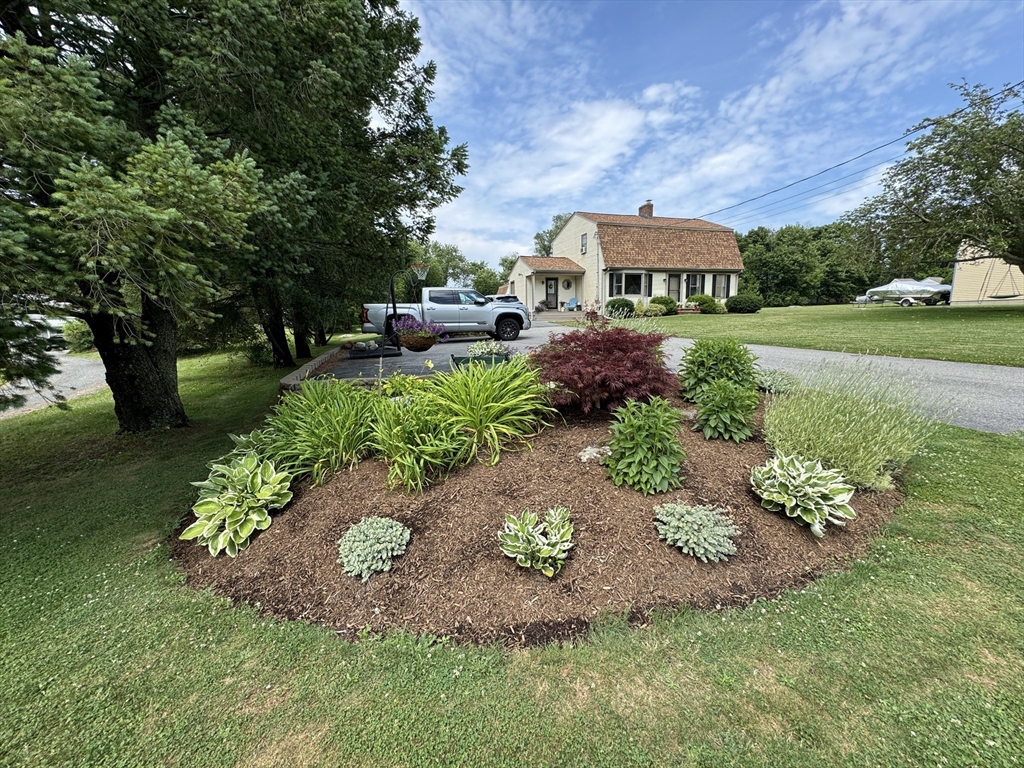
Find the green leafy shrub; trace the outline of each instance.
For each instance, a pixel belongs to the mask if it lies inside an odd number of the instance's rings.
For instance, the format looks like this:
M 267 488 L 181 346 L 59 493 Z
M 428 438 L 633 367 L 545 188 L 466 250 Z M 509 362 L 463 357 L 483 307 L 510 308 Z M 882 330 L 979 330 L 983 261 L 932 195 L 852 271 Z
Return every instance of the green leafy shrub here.
M 724 379 L 732 382 L 745 389 L 756 389 L 755 358 L 747 348 L 731 337 L 721 339 L 699 339 L 688 349 L 684 351 L 680 365 L 680 383 L 681 395 L 694 403 L 706 387 L 715 380 Z
M 669 316 L 677 314 L 677 304 L 676 300 L 668 296 L 655 296 L 650 299 L 649 305 L 655 305 L 664 307 L 665 310 L 663 314 Z
M 623 298 L 613 298 L 608 300 L 605 306 L 605 311 L 608 316 L 622 318 L 632 317 L 634 315 L 635 305 L 631 300 Z
M 365 582 L 374 574 L 391 570 L 394 559 L 404 553 L 411 536 L 411 530 L 394 519 L 370 516 L 353 525 L 338 542 L 339 557 L 337 562 L 343 565 L 345 573 L 351 576 L 360 578 Z
M 655 525 L 661 538 L 672 546 L 678 547 L 681 551 L 705 562 L 714 561 L 724 561 L 737 551 L 732 539 L 739 534 L 739 530 L 724 511 L 710 506 L 691 506 L 674 503 L 655 506 Z
M 561 505 L 547 510 L 543 520 L 539 522 L 536 514 L 527 510 L 518 518 L 510 514 L 506 516 L 504 529 L 498 535 L 500 549 L 507 556 L 515 559 L 518 565 L 539 570 L 550 579 L 561 570 L 572 546 L 573 526 L 569 519 L 569 509 Z
M 309 475 L 314 486 L 321 484 L 342 467 L 351 467 L 369 453 L 372 415 L 376 394 L 369 389 L 334 380 L 311 380 L 304 383 L 301 391 L 287 393 L 266 421 L 258 447 L 259 453 L 295 476 Z
M 840 471 L 823 469 L 820 462 L 796 456 L 779 455 L 772 458 L 763 466 L 753 468 L 751 472 L 751 484 L 755 492 L 762 500 L 762 507 L 774 511 L 782 511 L 802 524 L 808 524 L 816 537 L 824 536 L 824 528 L 826 521 L 842 527 L 849 520 L 856 519 L 856 513 L 849 504 L 854 488 L 846 483 Z
M 702 430 L 706 439 L 716 438 L 731 439 L 737 442 L 741 442 L 752 437 L 754 413 L 760 400 L 756 390 L 743 387 L 727 379 L 716 379 L 704 388 L 697 400 L 697 415 L 694 430 Z
M 643 318 L 658 317 L 665 315 L 665 308 L 659 304 L 652 303 L 645 306 L 642 300 L 638 300 L 634 312 L 634 316 Z
M 80 320 L 75 319 L 68 321 L 64 324 L 62 334 L 68 346 L 69 351 L 74 352 L 86 352 L 92 349 L 94 345 L 94 339 L 91 330 L 87 324 Z
M 763 302 L 757 295 L 748 293 L 741 293 L 728 298 L 725 302 L 726 312 L 733 313 L 737 313 L 750 314 L 758 312 L 763 306 Z
M 429 380 L 425 392 L 439 418 L 445 422 L 446 427 L 468 437 L 468 461 L 477 458 L 482 449 L 484 464 L 493 465 L 499 461 L 503 444 L 522 443 L 546 424 L 544 416 L 555 411 L 548 403 L 548 388 L 540 383 L 539 372 L 530 366 L 525 356 L 518 356 L 498 366 L 468 365 L 452 371 L 437 374 Z
M 380 390 L 383 395 L 387 397 L 404 397 L 423 390 L 426 385 L 426 379 L 417 376 L 396 372 L 384 379 L 380 383 Z
M 943 410 L 938 404 L 922 401 L 915 383 L 869 364 L 854 366 L 825 365 L 804 385 L 787 394 L 773 397 L 766 410 L 764 421 L 764 438 L 777 454 L 815 456 L 827 467 L 840 470 L 848 481 L 859 487 L 877 489 L 891 487 L 893 473 L 900 471 L 918 451 L 938 423 L 927 414 Z
M 231 557 L 247 547 L 251 536 L 257 530 L 264 530 L 272 524 L 268 510 L 281 508 L 291 500 L 292 494 L 289 488 L 292 478 L 289 473 L 276 470 L 271 461 L 262 460 L 253 452 L 225 464 L 212 464 L 210 475 L 206 481 L 191 483 L 201 489 L 199 500 L 192 508 L 198 519 L 179 536 L 184 540 L 197 540 L 198 544 L 207 546 L 211 555 L 215 556 L 223 550 Z
M 632 400 L 615 412 L 615 421 L 612 425 L 611 453 L 605 460 L 609 476 L 617 487 L 624 483 L 646 495 L 663 492 L 680 486 L 680 464 L 686 455 L 677 438 L 682 415 L 663 398 L 655 397 L 647 404 Z
M 701 314 L 725 314 L 726 310 L 724 306 L 713 297 L 707 294 L 694 294 L 687 298 L 687 303 L 697 305 L 700 309 Z
M 801 386 L 800 378 L 783 370 L 758 368 L 755 372 L 755 381 L 758 390 L 771 394 L 786 394 L 792 392 Z

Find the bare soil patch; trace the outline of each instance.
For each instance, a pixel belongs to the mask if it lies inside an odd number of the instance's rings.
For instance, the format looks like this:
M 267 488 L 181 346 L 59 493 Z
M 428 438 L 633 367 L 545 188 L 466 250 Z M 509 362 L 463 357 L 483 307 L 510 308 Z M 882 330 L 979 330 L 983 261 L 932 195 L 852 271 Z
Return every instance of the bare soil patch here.
M 781 515 L 764 510 L 749 486 L 749 470 L 769 457 L 759 434 L 744 444 L 705 439 L 687 427 L 679 435 L 688 456 L 683 465 L 683 489 L 649 498 L 626 487 L 616 488 L 596 461 L 582 463 L 576 455 L 585 447 L 608 443 L 608 414 L 587 416 L 572 415 L 532 439 L 532 450 L 505 453 L 497 466 L 474 465 L 457 470 L 445 481 L 414 497 L 385 489 L 386 467 L 378 461 L 364 461 L 354 471 L 341 473 L 319 489 L 301 488 L 290 506 L 236 558 L 210 558 L 205 549 L 172 537 L 172 549 L 191 586 L 257 605 L 268 614 L 325 625 L 348 637 L 365 627 L 381 632 L 397 629 L 483 643 L 501 641 L 511 645 L 532 645 L 581 636 L 600 612 L 628 612 L 633 621 L 643 622 L 650 609 L 686 605 L 706 609 L 747 604 L 801 585 L 860 556 L 903 498 L 897 491 L 855 494 L 852 504 L 859 517 L 845 528 L 830 527 L 823 540 Z M 507 513 L 540 512 L 558 503 L 571 508 L 575 545 L 565 566 L 553 580 L 519 567 L 499 550 L 496 537 Z M 727 562 L 704 564 L 660 541 L 653 523 L 653 507 L 672 500 L 726 508 L 740 531 L 736 552 Z M 346 575 L 337 560 L 337 542 L 351 525 L 368 515 L 390 516 L 412 529 L 411 543 L 390 572 L 376 575 L 366 583 Z

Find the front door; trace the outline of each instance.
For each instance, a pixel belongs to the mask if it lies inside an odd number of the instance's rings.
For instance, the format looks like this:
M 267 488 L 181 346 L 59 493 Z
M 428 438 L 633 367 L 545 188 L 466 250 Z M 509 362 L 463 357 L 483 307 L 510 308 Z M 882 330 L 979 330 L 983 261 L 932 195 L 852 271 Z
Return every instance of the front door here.
M 679 304 L 681 300 L 680 286 L 681 287 L 681 274 L 668 274 L 668 296 L 673 299 Z
M 558 308 L 558 278 L 549 277 L 545 279 L 546 286 L 545 297 L 545 303 L 549 309 L 553 310 Z

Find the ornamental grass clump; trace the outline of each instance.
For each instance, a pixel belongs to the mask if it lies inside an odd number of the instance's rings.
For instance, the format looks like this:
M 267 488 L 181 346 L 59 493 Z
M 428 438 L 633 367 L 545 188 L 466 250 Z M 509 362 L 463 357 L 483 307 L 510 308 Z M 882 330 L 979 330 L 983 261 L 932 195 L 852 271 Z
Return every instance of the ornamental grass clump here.
M 856 514 L 849 503 L 855 488 L 847 484 L 839 470 L 824 470 L 820 462 L 799 457 L 778 455 L 772 458 L 763 466 L 753 468 L 751 472 L 751 484 L 756 494 L 762 498 L 762 507 L 774 511 L 782 511 L 802 524 L 809 525 L 813 534 L 819 538 L 824 536 L 826 521 L 841 527 L 848 521 L 856 518 Z
M 757 389 L 768 394 L 787 394 L 802 386 L 799 378 L 792 374 L 782 370 L 777 369 L 757 368 L 755 372 L 755 380 Z
M 667 336 L 658 332 L 646 332 L 610 323 L 606 320 L 594 317 L 585 327 L 551 337 L 549 342 L 530 354 L 532 362 L 539 369 L 542 382 L 553 386 L 551 402 L 557 406 L 572 405 L 587 413 L 597 409 L 613 410 L 631 399 L 644 401 L 670 392 L 675 384 L 675 378 L 665 364 L 665 356 L 661 346 Z
M 345 573 L 351 576 L 361 578 L 365 583 L 373 574 L 391 571 L 394 559 L 404 553 L 411 536 L 411 530 L 394 519 L 370 516 L 353 525 L 338 542 L 339 557 L 337 562 L 343 565 Z
M 624 483 L 645 495 L 665 492 L 681 485 L 680 473 L 682 460 L 687 456 L 678 440 L 678 431 L 683 415 L 662 398 L 656 397 L 646 404 L 632 400 L 615 412 L 615 421 L 612 425 L 611 453 L 604 461 L 610 478 L 618 487 Z
M 561 570 L 572 546 L 573 526 L 569 519 L 570 510 L 562 505 L 548 509 L 541 521 L 535 513 L 525 510 L 519 519 L 511 514 L 506 515 L 504 528 L 498 535 L 500 549 L 507 557 L 514 558 L 521 567 L 537 569 L 550 579 Z
M 429 379 L 423 394 L 445 429 L 451 429 L 466 438 L 468 452 L 462 458 L 467 462 L 477 458 L 491 467 L 499 461 L 503 446 L 522 444 L 546 425 L 545 416 L 555 411 L 548 403 L 548 388 L 540 382 L 539 372 L 530 366 L 525 357 L 517 356 L 504 364 L 493 367 L 478 365 L 464 366 L 450 372 L 440 373 Z
M 752 355 L 747 347 L 732 338 L 699 339 L 688 349 L 684 351 L 680 365 L 679 382 L 681 395 L 692 402 L 696 402 L 704 390 L 713 382 L 720 379 L 728 380 L 745 389 L 756 389 L 755 368 L 756 357 Z
M 739 442 L 749 439 L 753 433 L 755 411 L 759 402 L 759 397 L 756 390 L 747 388 L 726 379 L 717 379 L 704 388 L 697 400 L 697 414 L 694 429 L 702 431 L 706 439 L 718 438 L 729 439 Z
M 235 441 L 242 447 L 254 449 L 262 456 L 273 461 L 276 466 L 298 477 L 309 475 L 314 487 L 321 484 L 342 467 L 353 467 L 370 452 L 369 441 L 373 408 L 376 396 L 371 390 L 344 382 L 328 380 L 311 380 L 304 382 L 301 391 L 287 393 L 268 418 L 260 431 Z
M 261 460 L 254 452 L 225 463 L 212 463 L 207 481 L 191 483 L 201 489 L 199 499 L 192 509 L 198 520 L 186 528 L 179 537 L 184 540 L 196 540 L 198 544 L 206 546 L 213 557 L 223 551 L 232 557 L 247 547 L 254 531 L 267 529 L 271 523 L 269 511 L 283 507 L 292 499 L 292 492 L 288 489 L 293 478 L 289 473 L 276 470 L 272 461 Z
M 855 486 L 879 490 L 891 487 L 893 474 L 902 470 L 938 425 L 928 414 L 941 410 L 936 404 L 923 401 L 913 382 L 884 371 L 869 363 L 856 367 L 833 365 L 822 367 L 808 383 L 786 394 L 775 395 L 767 407 L 764 420 L 764 439 L 776 453 L 814 457 L 827 467 L 837 469 Z
M 670 545 L 706 563 L 710 561 L 724 561 L 737 551 L 732 539 L 739 534 L 739 530 L 724 511 L 711 506 L 691 506 L 675 503 L 669 503 L 654 507 L 655 525 L 660 537 Z

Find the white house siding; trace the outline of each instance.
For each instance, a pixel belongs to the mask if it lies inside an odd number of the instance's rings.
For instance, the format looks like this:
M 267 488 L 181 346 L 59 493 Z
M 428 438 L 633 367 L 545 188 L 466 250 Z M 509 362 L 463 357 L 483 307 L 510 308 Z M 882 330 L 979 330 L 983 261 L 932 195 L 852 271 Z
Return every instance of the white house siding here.
M 988 258 L 975 261 L 957 262 L 954 268 L 953 287 L 950 304 L 1024 304 L 1024 283 L 1024 276 L 1020 268 L 1008 264 L 1001 259 Z M 1009 298 L 992 298 L 995 296 L 1006 296 Z
M 599 243 L 594 237 L 597 227 L 596 223 L 575 213 L 554 239 L 552 246 L 552 256 L 568 258 L 580 265 L 585 271 L 585 275 L 573 277 L 575 295 L 578 300 L 588 305 L 597 302 L 603 304 L 604 300 L 600 293 L 602 287 L 601 282 L 603 263 L 599 251 Z M 582 234 L 587 234 L 587 253 L 580 253 L 580 243 Z

